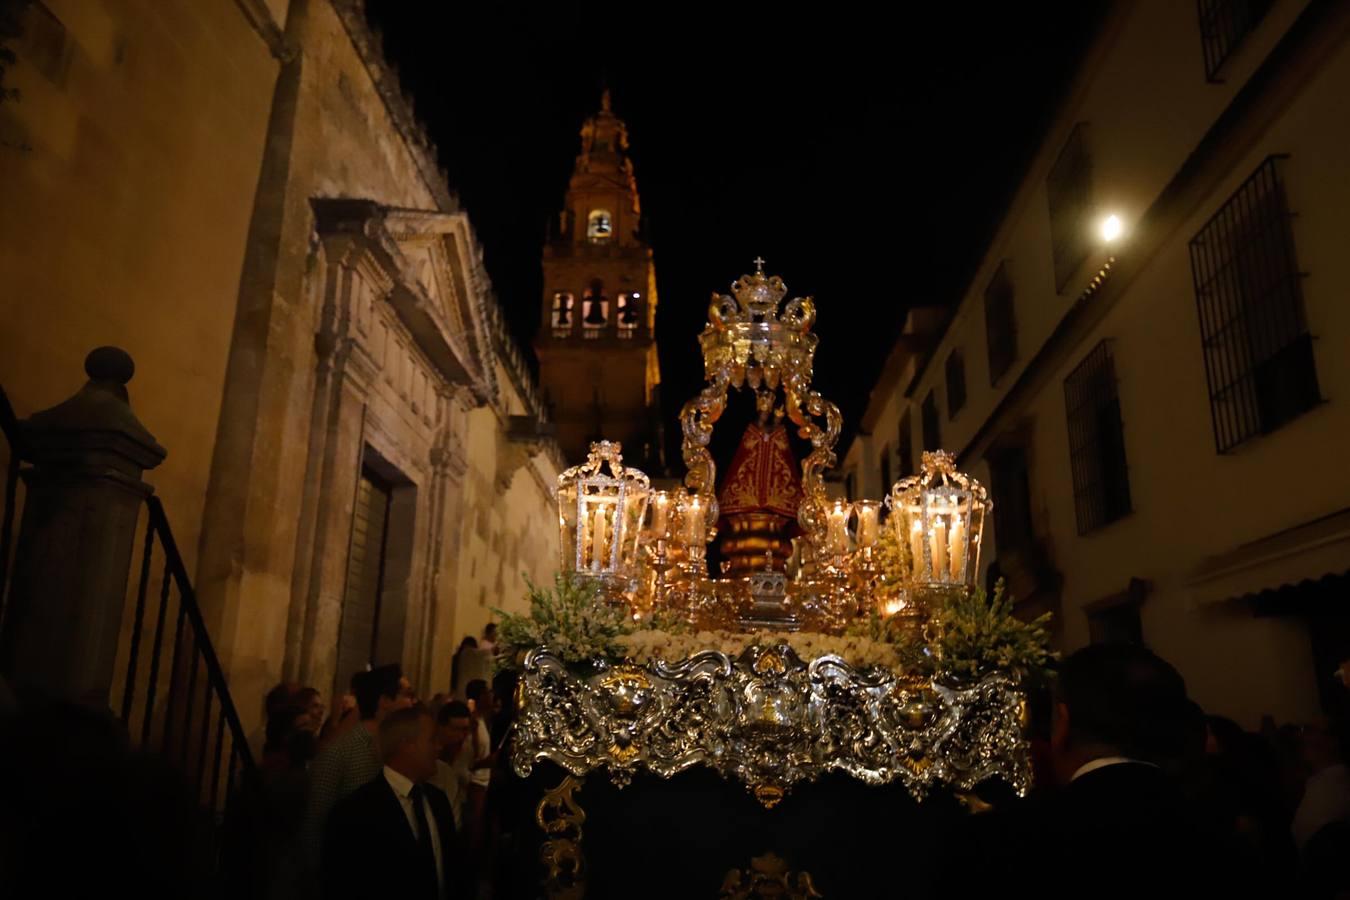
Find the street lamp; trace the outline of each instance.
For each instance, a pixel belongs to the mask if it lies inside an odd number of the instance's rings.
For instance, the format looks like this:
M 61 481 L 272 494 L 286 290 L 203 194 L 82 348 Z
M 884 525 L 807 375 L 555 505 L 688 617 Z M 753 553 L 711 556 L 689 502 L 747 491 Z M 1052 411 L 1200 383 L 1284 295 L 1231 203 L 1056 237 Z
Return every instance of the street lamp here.
M 1104 218 L 1100 224 L 1100 234 L 1104 242 L 1111 243 L 1117 240 L 1123 234 L 1123 224 L 1118 215 L 1110 214 Z

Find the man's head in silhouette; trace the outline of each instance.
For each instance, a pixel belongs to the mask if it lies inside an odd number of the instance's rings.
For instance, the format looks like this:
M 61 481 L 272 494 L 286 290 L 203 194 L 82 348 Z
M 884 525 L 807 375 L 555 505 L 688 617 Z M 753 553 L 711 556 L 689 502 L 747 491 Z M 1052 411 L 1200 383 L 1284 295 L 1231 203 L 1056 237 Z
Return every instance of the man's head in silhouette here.
M 368 722 L 378 722 L 394 711 L 412 706 L 415 699 L 408 679 L 404 677 L 398 665 L 393 664 L 378 667 L 367 672 L 359 673 L 353 680 L 353 688 L 362 720 Z
M 436 722 L 426 706 L 416 705 L 391 712 L 381 721 L 379 729 L 379 742 L 381 757 L 385 765 L 416 783 L 424 782 L 435 774 L 437 749 L 435 738 Z
M 1123 644 L 1097 644 L 1081 649 L 1064 660 L 1059 669 L 1051 738 L 1051 747 L 1056 777 L 1062 783 L 1068 783 L 1081 766 L 1098 759 L 1118 757 L 1158 764 L 1175 758 L 1184 748 L 1190 711 L 1184 680 L 1173 667 L 1145 648 Z

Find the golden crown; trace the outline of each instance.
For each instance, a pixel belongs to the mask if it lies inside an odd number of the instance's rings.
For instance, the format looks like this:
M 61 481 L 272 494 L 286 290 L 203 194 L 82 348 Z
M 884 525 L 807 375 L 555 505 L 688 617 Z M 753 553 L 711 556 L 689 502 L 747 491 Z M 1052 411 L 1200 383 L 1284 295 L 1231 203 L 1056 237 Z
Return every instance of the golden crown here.
M 708 311 L 708 322 L 699 338 L 705 361 L 705 377 L 712 382 L 724 377 L 732 386 L 739 387 L 747 380 L 757 389 L 762 382 L 773 388 L 784 378 L 799 378 L 809 383 L 812 374 L 813 358 L 818 339 L 810 330 L 815 320 L 814 300 L 810 297 L 797 297 L 786 303 L 779 313 L 779 306 L 788 291 L 780 276 L 766 276 L 763 270 L 763 258 L 757 258 L 755 273 L 742 276 L 732 283 L 732 295 L 714 293 Z

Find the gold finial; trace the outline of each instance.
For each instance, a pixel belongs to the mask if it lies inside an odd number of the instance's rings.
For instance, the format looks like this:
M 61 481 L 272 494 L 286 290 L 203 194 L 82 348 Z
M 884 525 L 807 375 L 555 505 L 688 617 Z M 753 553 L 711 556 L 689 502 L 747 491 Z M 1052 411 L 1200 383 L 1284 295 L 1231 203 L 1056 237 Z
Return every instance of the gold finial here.
M 762 257 L 756 257 L 753 261 L 756 267 L 756 274 L 762 276 L 764 272 L 763 268 L 765 261 Z
M 606 87 L 602 93 L 602 111 L 605 113 L 612 113 L 610 89 Z

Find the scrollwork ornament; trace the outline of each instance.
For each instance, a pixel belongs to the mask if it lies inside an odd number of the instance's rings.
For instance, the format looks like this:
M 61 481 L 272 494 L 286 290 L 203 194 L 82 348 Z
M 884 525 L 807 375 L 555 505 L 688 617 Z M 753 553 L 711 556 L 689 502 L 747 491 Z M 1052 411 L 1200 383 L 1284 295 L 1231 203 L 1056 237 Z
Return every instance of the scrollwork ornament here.
M 586 817 L 575 796 L 585 780 L 568 774 L 558 786 L 545 792 L 536 809 L 536 822 L 546 836 L 540 850 L 540 859 L 546 870 L 544 886 L 549 900 L 581 900 L 586 893 L 585 864 L 581 847 L 582 829 Z
M 811 442 L 812 451 L 802 462 L 804 495 L 797 518 L 814 545 L 823 542 L 825 497 L 823 474 L 837 462 L 834 450 L 843 424 L 839 409 L 811 388 L 814 353 L 819 338 L 811 331 L 817 315 L 812 297 L 796 297 L 778 309 L 788 290 L 779 276 L 765 276 L 760 259 L 755 273 L 741 277 L 732 284 L 732 296 L 714 294 L 708 310 L 708 323 L 699 338 L 703 353 L 707 384 L 698 396 L 685 404 L 680 415 L 683 433 L 682 455 L 688 471 L 685 482 L 690 491 L 713 498 L 716 471 L 708 446 L 714 424 L 724 411 L 729 390 L 747 385 L 757 391 L 783 391 L 787 411 L 801 437 Z M 710 509 L 710 524 L 716 521 L 715 504 Z
M 583 678 L 542 649 L 526 654 L 513 765 L 523 777 L 537 761 L 550 760 L 575 776 L 604 769 L 621 787 L 641 770 L 667 779 L 693 766 L 708 766 L 726 778 L 737 780 L 769 806 L 796 784 L 815 780 L 828 771 L 840 771 L 871 785 L 899 782 L 918 800 L 937 788 L 969 791 L 988 778 L 999 777 L 1021 794 L 1031 786 L 1028 750 L 1021 724 L 1022 696 L 1014 679 L 998 672 L 966 685 L 944 685 L 878 668 L 859 670 L 834 655 L 803 662 L 788 644 L 750 646 L 736 659 L 712 650 L 675 662 L 656 661 L 648 667 L 618 666 Z
M 818 892 L 810 873 L 791 871 L 786 861 L 771 852 L 762 856 L 753 858 L 749 867 L 744 870 L 734 869 L 728 872 L 724 879 L 719 897 L 723 900 L 755 900 L 759 898 L 780 898 L 784 900 L 815 900 L 824 896 Z

